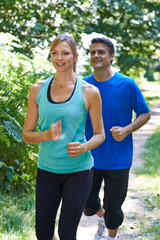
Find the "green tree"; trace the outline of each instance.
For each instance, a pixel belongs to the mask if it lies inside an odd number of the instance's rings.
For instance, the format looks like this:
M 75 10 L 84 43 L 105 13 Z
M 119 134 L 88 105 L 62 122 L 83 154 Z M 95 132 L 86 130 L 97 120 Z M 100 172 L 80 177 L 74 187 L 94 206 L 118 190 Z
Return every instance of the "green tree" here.
M 37 45 L 43 48 L 50 42 L 53 36 L 63 32 L 72 33 L 79 45 L 82 45 L 80 33 L 85 33 L 89 34 L 93 32 L 104 34 L 110 38 L 114 38 L 117 42 L 117 63 L 123 73 L 133 75 L 137 75 L 144 69 L 146 72 L 146 76 L 153 76 L 152 66 L 159 60 L 155 53 L 160 46 L 160 4 L 159 0 L 92 0 L 74 0 L 70 1 L 62 0 L 55 1 L 51 0 L 40 0 L 36 1 L 32 0 L 1 0 L 0 5 L 0 30 L 3 32 L 8 32 L 18 37 L 20 40 L 23 46 L 19 51 L 24 51 L 26 55 L 31 56 L 32 52 L 31 49 Z
M 90 6 L 90 15 L 87 23 L 84 30 L 86 33 L 90 33 L 94 31 L 98 33 L 101 33 L 111 38 L 114 38 L 117 42 L 117 50 L 118 54 L 117 59 L 118 65 L 123 73 L 128 74 L 132 72 L 139 74 L 138 70 L 141 71 L 141 67 L 152 74 L 151 68 L 153 63 L 154 62 L 158 61 L 158 55 L 156 58 L 155 52 L 159 49 L 160 45 L 160 2 L 157 0 L 144 0 L 140 1 L 136 0 L 121 1 L 115 0 L 95 0 Z M 92 19 L 90 18 L 92 13 Z
M 39 1 L 31 0 L 0 0 L 0 32 L 8 32 L 13 35 L 19 38 L 23 47 L 20 49 L 17 48 L 18 51 L 24 51 L 26 55 L 31 56 L 32 54 L 31 49 L 36 46 L 40 46 L 41 48 L 45 48 L 51 40 L 52 37 L 57 34 L 64 31 L 67 32 L 72 32 L 72 20 L 76 17 L 78 22 L 77 17 L 80 11 L 83 12 L 79 6 L 85 1 L 76 0 L 72 1 L 67 1 L 61 0 L 57 1 L 47 0 L 37 0 Z M 73 32 L 77 32 L 75 28 Z
M 13 46 L 14 50 L 25 53 L 28 56 L 33 56 L 32 48 L 36 46 L 43 48 L 45 48 L 51 40 L 53 36 L 63 32 L 72 33 L 79 45 L 81 42 L 81 33 L 85 33 L 89 34 L 93 32 L 101 33 L 117 41 L 117 64 L 120 68 L 122 72 L 131 75 L 139 75 L 140 72 L 144 71 L 146 76 L 149 80 L 153 80 L 154 66 L 156 66 L 159 59 L 159 57 L 156 53 L 160 46 L 160 4 L 159 0 L 126 0 L 75 0 L 69 1 L 61 0 L 57 1 L 53 0 L 7 0 L 9 1 L 1 0 L 0 3 L 0 32 L 8 32 L 19 38 L 22 46 L 22 47 L 17 44 Z

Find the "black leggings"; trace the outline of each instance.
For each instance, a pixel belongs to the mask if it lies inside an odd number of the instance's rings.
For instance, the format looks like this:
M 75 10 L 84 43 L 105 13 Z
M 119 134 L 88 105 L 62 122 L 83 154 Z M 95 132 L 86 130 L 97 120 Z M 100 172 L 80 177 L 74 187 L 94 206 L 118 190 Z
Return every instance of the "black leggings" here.
M 57 211 L 61 201 L 62 200 L 60 215 L 59 219 L 58 232 L 60 240 L 76 240 L 76 235 L 77 229 L 84 207 L 89 194 L 92 182 L 93 169 L 74 173 L 64 174 L 57 174 L 38 169 L 37 171 L 36 194 L 36 234 L 38 240 L 51 240 L 54 234 L 55 222 Z

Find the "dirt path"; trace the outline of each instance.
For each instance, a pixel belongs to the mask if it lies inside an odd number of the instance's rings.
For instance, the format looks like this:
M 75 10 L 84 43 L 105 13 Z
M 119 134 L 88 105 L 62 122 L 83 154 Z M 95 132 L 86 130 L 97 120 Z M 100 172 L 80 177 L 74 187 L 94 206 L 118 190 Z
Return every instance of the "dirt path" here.
M 143 163 L 142 159 L 140 159 L 140 154 L 147 139 L 154 131 L 159 124 L 160 126 L 160 106 L 156 105 L 152 108 L 152 116 L 148 123 L 145 125 L 134 134 L 134 150 L 133 165 L 131 169 L 130 176 L 128 193 L 127 197 L 123 206 L 123 210 L 125 215 L 125 219 L 122 226 L 120 228 L 118 234 L 118 240 L 128 240 L 143 239 L 141 238 L 137 238 L 138 232 L 139 230 L 137 224 L 137 220 L 139 217 L 139 213 L 143 212 L 143 201 L 141 197 L 144 195 L 143 189 L 142 189 L 140 184 L 134 173 L 134 169 L 141 166 Z M 97 221 L 96 216 L 90 217 L 86 217 L 84 214 L 81 219 L 77 234 L 78 240 L 94 240 L 94 235 L 97 229 Z M 157 95 L 160 89 L 154 89 Z M 150 91 L 150 86 L 149 89 L 145 89 L 146 91 Z M 104 197 L 103 196 L 102 191 L 100 196 Z M 153 94 L 153 90 L 151 88 L 152 92 Z

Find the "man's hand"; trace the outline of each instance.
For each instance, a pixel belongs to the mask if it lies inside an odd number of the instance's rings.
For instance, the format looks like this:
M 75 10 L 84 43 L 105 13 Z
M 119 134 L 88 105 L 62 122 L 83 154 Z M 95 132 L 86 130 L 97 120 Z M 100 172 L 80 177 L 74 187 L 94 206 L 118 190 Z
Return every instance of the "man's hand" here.
M 111 128 L 110 131 L 112 135 L 112 136 L 116 141 L 120 141 L 124 140 L 127 135 L 127 131 L 126 131 L 125 127 L 123 127 L 115 126 Z

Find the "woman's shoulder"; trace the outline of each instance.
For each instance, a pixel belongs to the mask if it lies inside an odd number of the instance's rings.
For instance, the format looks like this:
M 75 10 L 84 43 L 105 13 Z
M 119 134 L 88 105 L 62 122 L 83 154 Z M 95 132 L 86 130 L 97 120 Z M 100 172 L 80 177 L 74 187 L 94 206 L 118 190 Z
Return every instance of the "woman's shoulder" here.
M 42 85 L 44 82 L 44 80 L 40 80 L 36 82 L 31 86 L 31 88 L 37 90 L 35 89 L 40 89 Z
M 37 88 L 41 87 L 43 83 L 45 80 L 40 80 L 36 82 L 30 87 Z
M 38 91 L 39 93 L 40 88 L 41 90 L 42 85 L 48 84 L 52 78 L 53 77 L 49 78 L 48 78 L 44 80 L 40 80 L 34 83 L 31 87 L 31 92 L 33 90 L 37 92 Z
M 36 82 L 31 86 L 30 91 L 30 95 L 32 95 L 37 96 L 42 85 L 44 81 L 41 80 Z
M 100 93 L 98 88 L 93 85 L 88 83 L 83 80 L 82 79 L 83 83 L 82 81 L 83 90 L 84 98 L 86 104 L 86 108 L 89 109 L 89 105 L 90 106 L 95 103 L 95 101 L 99 102 L 100 97 Z
M 95 86 L 94 85 L 89 83 L 84 80 L 82 80 L 82 82 L 83 90 L 88 93 L 91 93 L 95 94 L 99 93 L 99 89 Z

